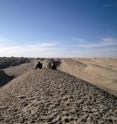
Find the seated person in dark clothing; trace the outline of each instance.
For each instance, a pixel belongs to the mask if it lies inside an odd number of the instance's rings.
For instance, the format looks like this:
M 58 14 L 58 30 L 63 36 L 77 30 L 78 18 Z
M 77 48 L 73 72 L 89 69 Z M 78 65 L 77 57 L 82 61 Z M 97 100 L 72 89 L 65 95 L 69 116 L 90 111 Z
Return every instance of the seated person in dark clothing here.
M 56 70 L 57 69 L 55 64 L 52 65 L 52 70 Z
M 42 69 L 42 64 L 43 63 L 39 62 L 38 63 L 35 68 L 35 69 L 40 68 L 38 69 Z

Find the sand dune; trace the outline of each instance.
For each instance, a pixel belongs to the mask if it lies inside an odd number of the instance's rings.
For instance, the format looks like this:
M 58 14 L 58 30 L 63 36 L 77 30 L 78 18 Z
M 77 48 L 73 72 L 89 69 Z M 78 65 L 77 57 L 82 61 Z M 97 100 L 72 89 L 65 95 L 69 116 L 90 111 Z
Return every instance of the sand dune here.
M 115 59 L 100 59 L 94 58 L 92 59 L 63 59 L 61 60 L 61 64 L 59 68 L 59 70 L 61 70 L 65 72 L 73 75 L 84 80 L 89 82 L 98 87 L 116 96 L 117 96 L 117 70 L 116 72 L 117 60 Z M 7 75 L 17 77 L 33 69 L 35 64 L 39 61 L 37 60 L 33 60 L 29 63 L 27 63 L 16 66 L 12 66 L 8 68 L 3 69 L 3 70 Z M 46 65 L 49 60 L 47 59 L 45 59 L 41 62 L 43 63 L 43 68 Z
M 13 79 L 13 77 L 6 74 L 4 71 L 0 70 L 0 86 L 6 85 L 5 84 Z
M 91 59 L 83 59 L 79 58 L 81 59 L 63 59 L 61 60 L 61 64 L 59 68 L 59 70 L 61 70 L 65 72 L 75 76 L 89 82 L 98 87 L 116 96 L 117 96 L 117 70 L 116 72 L 117 60 L 115 59 L 99 59 L 95 58 Z M 8 68 L 3 69 L 3 70 L 7 75 L 17 77 L 33 69 L 35 65 L 39 60 L 35 60 L 31 59 L 33 60 L 29 63 L 22 64 L 17 66 L 12 66 Z M 43 59 L 45 60 L 41 61 L 43 63 L 43 67 L 47 66 L 47 61 L 48 63 L 49 59 Z
M 44 124 L 85 124 L 104 123 L 108 124 L 113 123 L 113 124 L 117 122 L 116 113 L 117 102 L 117 98 L 93 86 L 88 83 L 63 72 L 55 70 L 55 71 L 47 69 L 39 69 L 41 70 L 36 70 L 28 72 L 23 75 L 16 78 L 0 89 L 0 123 L 3 124 L 35 123 Z
M 113 58 L 94 58 L 90 59 L 92 58 L 89 58 L 85 59 L 87 58 L 83 59 L 79 58 L 80 59 L 75 59 L 78 61 L 87 65 L 93 65 L 100 66 L 102 69 L 103 67 L 110 70 L 113 70 L 117 71 L 117 59 Z
M 92 84 L 112 94 L 116 96 L 117 96 L 117 73 L 115 64 L 116 65 L 117 65 L 117 61 L 116 59 L 112 60 L 112 63 L 110 59 L 109 60 L 107 59 L 62 59 L 62 62 L 59 69 L 65 72 L 80 78 L 87 81 Z M 113 67 L 111 68 L 107 65 L 112 65 Z M 114 68 L 115 65 L 115 70 Z
M 43 67 L 41 68 L 48 68 L 48 64 L 49 62 L 52 63 L 52 62 L 56 64 L 57 67 L 59 65 L 59 61 L 58 63 L 52 59 L 46 59 L 48 58 L 42 60 L 40 59 L 33 59 L 29 61 L 31 62 L 22 64 L 16 66 L 12 66 L 4 69 L 2 69 L 5 73 L 12 76 L 17 77 L 25 73 L 34 69 L 39 61 L 43 64 Z
M 17 77 L 33 69 L 33 62 L 29 62 L 31 63 L 27 63 L 16 66 L 14 66 L 7 68 L 3 69 L 5 73 L 12 76 Z
M 30 58 L 26 58 L 22 57 L 18 58 L 19 57 L 0 57 L 0 69 L 7 68 L 11 66 L 16 66 L 24 63 L 28 63 L 32 60 Z

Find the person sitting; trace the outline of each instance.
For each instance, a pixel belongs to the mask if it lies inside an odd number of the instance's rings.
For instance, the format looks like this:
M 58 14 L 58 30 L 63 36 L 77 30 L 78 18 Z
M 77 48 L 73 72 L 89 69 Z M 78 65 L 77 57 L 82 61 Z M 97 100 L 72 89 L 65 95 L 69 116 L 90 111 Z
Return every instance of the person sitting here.
M 39 69 L 37 68 L 42 69 L 42 64 L 43 63 L 39 62 L 38 63 L 35 68 L 35 69 Z
M 55 64 L 52 65 L 52 70 L 56 70 L 57 69 Z

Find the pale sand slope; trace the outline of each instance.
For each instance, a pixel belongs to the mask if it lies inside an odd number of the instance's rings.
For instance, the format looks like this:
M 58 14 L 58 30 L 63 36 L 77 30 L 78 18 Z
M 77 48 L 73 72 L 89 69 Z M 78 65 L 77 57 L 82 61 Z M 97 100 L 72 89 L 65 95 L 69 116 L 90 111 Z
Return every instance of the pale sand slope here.
M 0 124 L 22 124 L 20 123 L 29 124 L 33 123 L 36 124 L 112 124 L 110 123 L 116 124 L 117 120 L 117 98 L 93 86 L 88 83 L 81 80 L 63 72 L 59 71 L 55 71 L 46 69 L 41 69 L 43 70 L 37 70 L 31 71 L 13 80 L 6 85 L 0 89 Z
M 34 64 L 33 60 L 32 62 L 23 64 L 16 66 L 12 66 L 8 68 L 3 69 L 3 71 L 7 74 L 12 76 L 17 77 L 27 72 L 32 70 L 34 65 Z
M 91 58 L 93 59 L 89 58 L 91 59 L 86 58 L 82 59 L 81 58 L 76 60 L 79 60 L 77 61 L 84 63 L 88 65 L 93 65 L 91 64 L 97 65 L 101 67 L 104 67 L 110 70 L 116 70 L 117 72 L 117 59 L 113 58 Z
M 116 96 L 117 96 L 117 73 L 116 69 L 117 65 L 117 59 L 112 59 L 112 62 L 111 59 L 62 59 L 62 62 L 59 69 L 63 71 L 73 75 L 87 81 L 100 88 Z

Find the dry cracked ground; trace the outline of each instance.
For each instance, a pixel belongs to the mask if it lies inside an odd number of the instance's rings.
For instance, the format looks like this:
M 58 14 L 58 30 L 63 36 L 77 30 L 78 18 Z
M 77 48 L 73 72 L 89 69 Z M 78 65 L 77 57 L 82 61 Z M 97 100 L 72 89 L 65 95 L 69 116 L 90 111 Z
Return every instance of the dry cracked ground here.
M 55 70 L 43 69 L 33 70 L 28 72 L 23 75 L 16 78 L 0 89 L 0 124 L 22 124 L 20 123 L 29 124 L 116 124 L 117 122 L 117 98 L 114 96 L 107 93 L 102 90 L 97 88 L 86 82 L 80 79 L 63 72 Z

